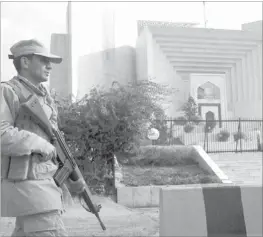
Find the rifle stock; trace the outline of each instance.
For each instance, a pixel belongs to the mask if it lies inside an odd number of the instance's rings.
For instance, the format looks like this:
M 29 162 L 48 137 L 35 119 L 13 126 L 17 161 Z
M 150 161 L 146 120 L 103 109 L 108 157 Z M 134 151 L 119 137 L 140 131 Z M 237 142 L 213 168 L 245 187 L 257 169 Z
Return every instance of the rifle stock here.
M 60 186 L 69 178 L 74 181 L 76 181 L 80 179 L 84 181 L 84 179 L 73 156 L 70 151 L 61 133 L 58 129 L 53 128 L 50 122 L 42 108 L 37 97 L 35 95 L 31 95 L 26 102 L 21 105 L 25 112 L 31 115 L 35 123 L 37 123 L 47 134 L 50 138 L 57 151 L 57 155 L 59 167 L 57 171 L 53 177 L 57 185 Z M 85 183 L 84 187 L 83 192 L 79 194 L 83 199 L 88 207 L 89 211 L 95 215 L 99 222 L 103 230 L 107 230 L 100 218 L 98 213 L 102 205 L 94 205 L 92 199 L 92 195 L 86 183 Z M 83 206 L 86 210 L 88 209 Z

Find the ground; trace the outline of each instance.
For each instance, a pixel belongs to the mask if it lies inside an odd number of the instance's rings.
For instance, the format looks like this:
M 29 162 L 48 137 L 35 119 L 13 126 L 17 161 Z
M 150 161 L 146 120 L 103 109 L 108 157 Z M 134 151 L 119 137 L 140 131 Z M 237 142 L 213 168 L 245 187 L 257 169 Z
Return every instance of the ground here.
M 231 152 L 233 153 L 210 153 L 208 154 L 219 167 L 229 178 L 233 182 L 239 184 L 258 184 L 262 185 L 262 158 L 263 152 L 249 152 L 237 153 Z
M 70 236 L 159 236 L 159 212 L 158 208 L 130 209 L 117 204 L 112 201 L 108 198 L 104 198 L 100 197 L 99 200 L 103 207 L 101 211 L 101 218 L 107 229 L 105 232 L 102 231 L 98 222 L 95 216 L 86 212 L 82 207 L 76 204 L 71 208 L 67 212 L 64 216 L 65 223 L 70 232 Z M 257 184 L 262 185 L 262 152 L 257 152 L 255 153 L 231 153 L 209 154 L 212 158 L 229 177 L 234 183 Z M 9 236 L 14 226 L 14 221 L 9 218 L 1 218 L 0 225 L 0 237 Z
M 87 212 L 77 203 L 73 205 L 74 206 L 68 209 L 63 218 L 66 226 L 69 232 L 69 236 L 159 236 L 159 212 L 158 208 L 130 209 L 117 204 L 108 198 L 98 197 L 99 201 L 103 206 L 101 210 L 100 217 L 107 229 L 106 232 L 102 230 L 95 216 Z M 0 227 L 0 236 L 3 237 L 10 236 L 11 233 L 14 227 L 14 222 L 13 218 L 1 218 Z

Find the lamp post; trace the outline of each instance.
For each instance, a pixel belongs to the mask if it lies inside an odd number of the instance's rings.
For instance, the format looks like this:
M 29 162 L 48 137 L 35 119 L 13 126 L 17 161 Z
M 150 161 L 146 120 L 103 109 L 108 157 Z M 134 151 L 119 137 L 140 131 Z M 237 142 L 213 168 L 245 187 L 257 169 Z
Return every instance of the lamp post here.
M 72 86 L 73 82 L 72 73 L 72 8 L 71 3 L 72 2 L 68 1 L 67 10 L 67 35 L 68 41 L 67 39 L 68 47 L 68 62 L 67 71 L 70 85 L 69 88 L 69 94 L 72 94 Z

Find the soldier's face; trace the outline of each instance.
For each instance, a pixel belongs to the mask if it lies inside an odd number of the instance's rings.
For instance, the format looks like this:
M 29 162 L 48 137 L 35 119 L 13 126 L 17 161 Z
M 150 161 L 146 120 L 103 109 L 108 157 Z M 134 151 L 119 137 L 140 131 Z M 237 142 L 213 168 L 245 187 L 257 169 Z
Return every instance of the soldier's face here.
M 39 82 L 45 82 L 49 80 L 50 74 L 52 69 L 50 60 L 48 58 L 41 56 L 37 55 L 33 55 L 33 56 L 28 66 L 28 72 L 30 73 L 31 77 L 35 80 Z

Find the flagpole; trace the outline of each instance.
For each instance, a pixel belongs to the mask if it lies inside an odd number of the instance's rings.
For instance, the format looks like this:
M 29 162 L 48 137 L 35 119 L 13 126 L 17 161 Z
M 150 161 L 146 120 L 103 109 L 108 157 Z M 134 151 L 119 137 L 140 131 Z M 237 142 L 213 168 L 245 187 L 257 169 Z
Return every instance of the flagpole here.
M 207 2 L 203 1 L 203 8 L 204 22 L 204 27 L 207 28 L 207 24 L 206 11 L 206 3 Z
M 67 27 L 68 45 L 68 68 L 67 66 L 68 71 L 69 83 L 70 81 L 69 90 L 69 94 L 71 95 L 73 91 L 72 84 L 73 84 L 72 71 L 72 10 L 71 1 L 68 1 L 67 10 Z

